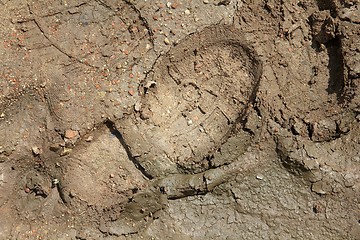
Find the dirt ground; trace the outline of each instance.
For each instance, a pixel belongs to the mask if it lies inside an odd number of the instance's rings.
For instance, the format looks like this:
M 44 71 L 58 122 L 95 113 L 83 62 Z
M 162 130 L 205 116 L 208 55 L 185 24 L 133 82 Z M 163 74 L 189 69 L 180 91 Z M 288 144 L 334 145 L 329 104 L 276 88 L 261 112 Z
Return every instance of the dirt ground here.
M 132 0 L 0 0 L 0 239 L 283 239 L 360 239 L 360 0 L 299 0 L 295 1 L 201 0 L 142 1 Z

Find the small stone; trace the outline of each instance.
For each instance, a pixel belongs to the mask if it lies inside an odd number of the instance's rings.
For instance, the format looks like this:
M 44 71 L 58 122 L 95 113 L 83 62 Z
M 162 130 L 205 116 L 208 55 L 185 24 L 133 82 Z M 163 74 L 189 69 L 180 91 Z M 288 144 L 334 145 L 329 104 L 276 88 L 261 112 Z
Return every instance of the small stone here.
M 187 123 L 189 126 L 193 124 L 193 121 L 192 120 L 188 120 Z
M 52 181 L 52 184 L 55 185 L 59 184 L 59 180 L 56 178 L 55 177 Z
M 71 8 L 67 11 L 71 14 L 74 14 L 79 13 L 79 9 L 77 8 Z
M 61 154 L 60 155 L 60 156 L 64 156 L 70 154 L 70 152 L 73 150 L 70 148 L 64 148 Z
M 93 140 L 93 136 L 89 136 L 85 141 L 87 142 L 91 142 Z
M 150 44 L 146 44 L 146 50 L 150 50 L 152 47 Z
M 29 189 L 31 188 L 25 187 L 24 191 L 26 192 L 24 193 L 30 193 L 31 190 Z
M 172 3 L 171 2 L 167 2 L 166 5 L 169 9 L 172 5 Z
M 139 101 L 135 103 L 134 108 L 135 111 L 139 112 L 141 108 L 141 102 Z
M 188 9 L 186 9 L 184 13 L 187 15 L 189 15 L 190 14 L 190 10 Z
M 73 139 L 77 137 L 78 137 L 79 134 L 78 131 L 76 131 L 68 129 L 69 130 L 66 130 L 64 135 L 65 137 L 65 138 L 69 139 Z
M 33 154 L 37 156 L 41 154 L 42 152 L 41 148 L 40 148 L 36 146 L 32 147 L 32 150 Z
M 209 0 L 203 0 L 204 5 L 205 4 L 208 4 L 209 2 Z
M 258 174 L 256 177 L 256 179 L 261 180 L 265 179 L 263 178 L 265 177 L 261 174 Z
M 135 91 L 132 89 L 131 89 L 128 91 L 129 95 L 134 96 L 135 95 Z
M 5 113 L 1 113 L 0 116 L 0 118 L 4 118 L 5 117 Z
M 321 180 L 321 181 L 316 182 L 312 184 L 312 186 L 311 190 L 316 193 L 320 195 L 324 195 L 329 193 L 330 191 L 331 193 L 331 188 L 328 183 L 325 182 Z
M 115 176 L 115 175 L 111 173 L 109 176 L 110 178 L 114 178 Z
M 140 118 L 143 120 L 149 119 L 153 114 L 151 110 L 148 108 L 142 108 L 140 114 Z
M 144 87 L 147 89 L 152 88 L 150 87 L 155 87 L 157 83 L 154 81 L 148 81 L 145 85 Z
M 76 194 L 72 191 L 69 192 L 69 197 L 73 198 L 76 197 Z
M 59 143 L 53 143 L 55 144 L 51 144 L 49 148 L 51 151 L 56 152 L 60 150 L 62 148 Z
M 165 37 L 164 42 L 166 45 L 170 45 L 170 41 L 167 37 L 166 39 Z
M 358 179 L 356 175 L 351 173 L 347 173 L 346 175 L 345 173 L 344 180 L 345 187 L 351 187 L 355 185 Z
M 174 2 L 171 6 L 172 9 L 175 9 L 179 7 L 179 4 L 175 2 L 175 4 Z
M 314 170 L 319 168 L 319 164 L 317 160 L 312 158 L 306 157 L 303 159 L 304 167 L 305 167 L 310 170 Z

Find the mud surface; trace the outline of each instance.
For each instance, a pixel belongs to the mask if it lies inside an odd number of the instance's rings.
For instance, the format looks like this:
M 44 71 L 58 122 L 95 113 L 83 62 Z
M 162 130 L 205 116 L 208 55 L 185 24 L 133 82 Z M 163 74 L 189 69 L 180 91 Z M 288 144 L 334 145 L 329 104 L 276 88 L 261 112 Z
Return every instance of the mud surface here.
M 215 0 L 193 1 L 119 1 L 105 0 L 83 1 L 17 1 L 1 0 L 0 5 L 0 199 L 0 239 L 360 239 L 359 183 L 360 159 L 360 2 L 355 0 L 333 1 L 221 1 Z

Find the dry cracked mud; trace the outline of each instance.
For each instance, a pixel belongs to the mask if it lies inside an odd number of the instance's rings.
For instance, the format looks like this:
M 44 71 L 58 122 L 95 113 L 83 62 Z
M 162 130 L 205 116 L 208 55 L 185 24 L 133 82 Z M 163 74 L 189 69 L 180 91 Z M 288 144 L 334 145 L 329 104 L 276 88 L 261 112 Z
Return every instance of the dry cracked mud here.
M 44 0 L 40 1 L 0 0 L 0 239 L 360 239 L 360 39 L 360 2 L 356 0 L 245 1 L 241 0 L 168 1 L 104 0 Z

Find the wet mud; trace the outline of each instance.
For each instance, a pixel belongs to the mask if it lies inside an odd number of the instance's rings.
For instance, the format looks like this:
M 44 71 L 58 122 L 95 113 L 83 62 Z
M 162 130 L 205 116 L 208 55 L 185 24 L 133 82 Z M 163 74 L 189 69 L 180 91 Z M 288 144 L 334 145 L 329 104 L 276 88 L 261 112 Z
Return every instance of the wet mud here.
M 359 1 L 325 1 L 305 0 L 296 2 L 260 1 L 114 1 L 110 0 L 78 1 L 2 1 L 0 5 L 0 211 L 0 239 L 358 239 L 360 234 L 359 186 L 360 158 L 360 52 Z

